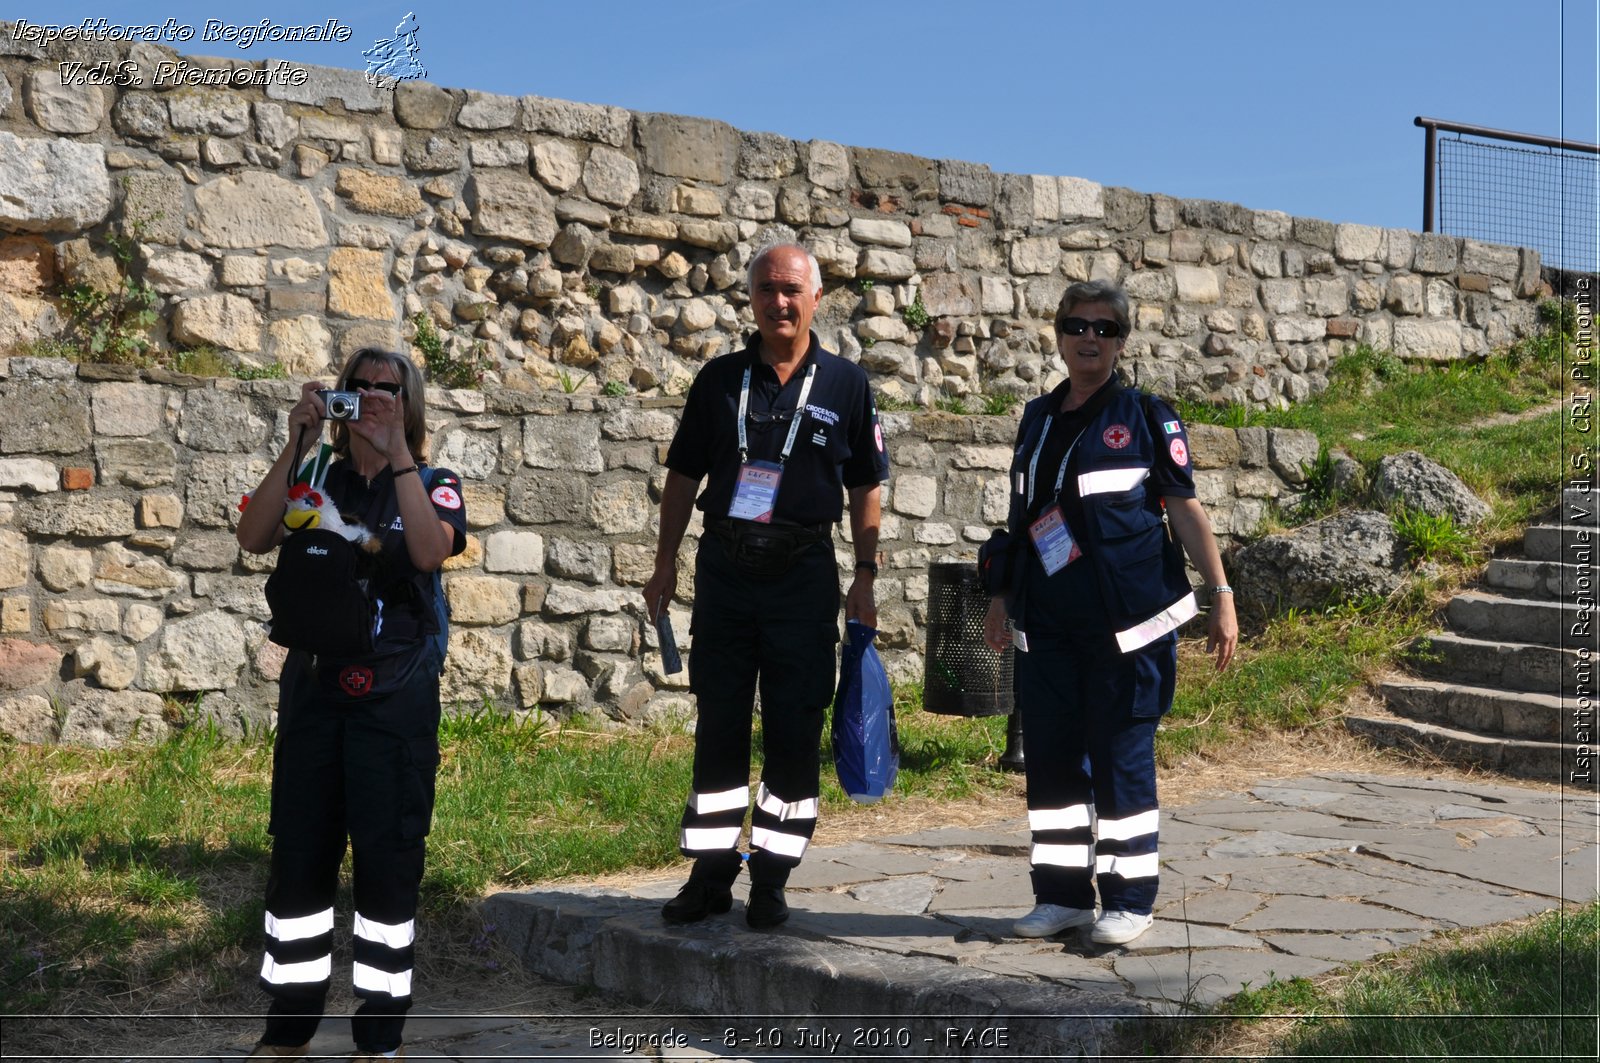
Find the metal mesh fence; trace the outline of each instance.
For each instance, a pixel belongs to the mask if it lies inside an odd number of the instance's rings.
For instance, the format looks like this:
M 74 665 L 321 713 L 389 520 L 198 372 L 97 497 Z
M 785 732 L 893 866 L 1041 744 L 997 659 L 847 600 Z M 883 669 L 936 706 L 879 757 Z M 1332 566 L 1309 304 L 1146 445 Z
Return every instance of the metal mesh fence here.
M 1600 270 L 1600 215 L 1597 211 L 1597 189 L 1600 185 L 1600 157 L 1561 149 L 1496 143 L 1455 135 L 1440 135 L 1437 145 L 1438 231 L 1488 242 L 1538 249 L 1544 265 L 1586 272 Z

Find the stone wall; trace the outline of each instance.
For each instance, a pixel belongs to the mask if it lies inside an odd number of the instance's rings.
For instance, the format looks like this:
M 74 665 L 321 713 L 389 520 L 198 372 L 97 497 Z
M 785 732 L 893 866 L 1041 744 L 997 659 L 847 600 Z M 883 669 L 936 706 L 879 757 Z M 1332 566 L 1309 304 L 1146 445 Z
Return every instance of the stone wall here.
M 232 731 L 270 719 L 283 651 L 266 640 L 263 586 L 274 559 L 241 553 L 233 535 L 241 495 L 257 483 L 287 439 L 287 410 L 299 393 L 296 382 L 215 380 L 50 359 L 0 358 L 0 571 L 0 731 L 22 740 L 108 744 L 166 733 L 170 714 L 201 692 L 203 710 Z M 630 724 L 686 709 L 686 676 L 664 677 L 639 593 L 652 568 L 662 453 L 676 425 L 681 400 L 535 395 L 501 388 L 429 392 L 429 422 L 434 460 L 462 472 L 471 532 L 467 552 L 447 563 L 444 579 L 454 621 L 444 683 L 447 697 L 475 709 L 486 696 L 501 705 L 566 714 L 587 709 Z M 920 679 L 930 562 L 974 558 L 977 544 L 1005 519 L 1007 470 L 1017 419 L 936 413 L 883 415 L 896 476 L 886 488 L 878 597 L 884 655 L 894 675 Z M 1255 528 L 1271 499 L 1291 497 L 1317 447 L 1310 432 L 1192 426 L 1200 492 L 1224 538 Z M 688 609 L 678 606 L 674 627 L 688 646 Z M 701 529 L 697 514 L 684 547 L 686 567 Z M 854 556 L 840 538 L 841 572 Z M 679 586 L 692 595 L 688 566 Z
M 130 239 L 134 274 L 159 292 L 157 345 L 213 348 L 229 359 L 314 376 L 362 344 L 405 345 L 416 314 L 428 314 L 458 353 L 478 347 L 493 365 L 482 390 L 430 392 L 434 459 L 464 473 L 474 544 L 445 574 L 455 620 L 446 684 L 451 697 L 568 712 L 590 707 L 630 722 L 683 707 L 682 677 L 663 678 L 637 595 L 652 559 L 659 462 L 682 393 L 705 358 L 735 348 L 751 323 L 741 275 L 756 247 L 795 236 L 818 253 L 828 289 L 816 323 L 826 342 L 867 367 L 881 396 L 907 404 L 999 393 L 1034 395 L 1060 378 L 1048 324 L 1060 292 L 1075 278 L 1121 280 L 1138 303 L 1126 362 L 1135 381 L 1170 395 L 1281 406 L 1323 386 L 1328 361 L 1359 340 L 1421 359 L 1476 355 L 1532 331 L 1541 283 L 1533 252 L 1110 188 L 1077 177 L 995 174 L 984 166 L 735 130 L 717 121 L 411 84 L 381 92 L 353 72 L 308 68 L 303 82 L 224 88 L 154 82 L 171 53 L 147 44 L 31 47 L 0 23 L 0 357 L 0 519 L 0 729 L 23 739 L 109 743 L 162 734 L 179 702 L 200 691 L 207 712 L 233 729 L 269 715 L 280 654 L 264 639 L 261 585 L 272 559 L 240 555 L 231 533 L 236 503 L 281 446 L 294 382 L 213 380 L 28 356 L 65 330 L 64 285 L 119 283 L 109 240 Z M 966 557 L 1004 515 L 1004 470 L 1015 418 L 891 412 L 884 416 L 897 476 L 888 489 L 879 595 L 889 665 L 916 675 L 930 561 Z M 1273 498 L 1292 492 L 1316 444 L 1305 432 L 1193 428 L 1202 494 L 1224 536 L 1248 534 Z M 137 86 L 62 85 L 59 61 L 127 61 Z M 262 64 L 192 59 L 194 70 L 260 72 Z
M 1413 359 L 1452 359 L 1504 345 L 1532 330 L 1541 282 L 1537 253 L 1439 235 L 1346 224 L 1102 186 L 1084 178 L 993 173 L 987 166 L 737 130 L 714 120 L 405 83 L 396 92 L 374 88 L 357 72 L 305 67 L 303 82 L 220 88 L 176 83 L 172 63 L 226 79 L 267 73 L 262 63 L 183 58 L 153 45 L 20 42 L 0 23 L 0 351 L 61 329 L 52 297 L 62 282 L 114 278 L 103 238 L 116 230 L 136 239 L 137 271 L 161 293 L 159 342 L 212 347 L 252 364 L 276 360 L 295 373 L 315 373 L 361 343 L 402 344 L 415 314 L 428 312 L 456 345 L 480 344 L 494 365 L 491 381 L 524 391 L 570 384 L 655 395 L 680 393 L 705 358 L 736 346 L 751 320 L 741 276 L 755 248 L 777 237 L 798 237 L 822 260 L 828 292 L 817 321 L 826 342 L 867 367 L 885 398 L 922 404 L 979 393 L 1035 394 L 1058 377 L 1048 319 L 1070 280 L 1120 280 L 1139 303 L 1125 362 L 1136 382 L 1169 395 L 1260 405 L 1298 401 L 1323 386 L 1329 359 L 1362 340 Z M 125 86 L 63 85 L 62 61 L 125 63 Z

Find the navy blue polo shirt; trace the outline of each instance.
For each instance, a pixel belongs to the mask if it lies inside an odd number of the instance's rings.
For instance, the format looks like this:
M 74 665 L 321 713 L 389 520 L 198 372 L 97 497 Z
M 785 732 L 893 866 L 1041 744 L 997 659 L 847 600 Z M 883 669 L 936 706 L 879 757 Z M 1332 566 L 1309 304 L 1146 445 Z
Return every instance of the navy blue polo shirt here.
M 665 460 L 669 469 L 693 480 L 709 478 L 695 505 L 710 517 L 726 517 L 731 504 L 740 464 L 737 423 L 742 379 L 747 366 L 752 372 L 746 429 L 750 459 L 777 463 L 794 416 L 802 419 L 793 449 L 785 466 L 774 509 L 774 521 L 802 525 L 836 524 L 844 513 L 844 491 L 888 480 L 888 457 L 867 376 L 858 366 L 825 350 L 813 331 L 806 358 L 785 384 L 780 384 L 775 370 L 761 360 L 759 334 L 743 350 L 715 358 L 702 369 L 690 388 L 681 420 Z M 817 370 L 804 410 L 795 410 L 806 375 L 813 363 Z

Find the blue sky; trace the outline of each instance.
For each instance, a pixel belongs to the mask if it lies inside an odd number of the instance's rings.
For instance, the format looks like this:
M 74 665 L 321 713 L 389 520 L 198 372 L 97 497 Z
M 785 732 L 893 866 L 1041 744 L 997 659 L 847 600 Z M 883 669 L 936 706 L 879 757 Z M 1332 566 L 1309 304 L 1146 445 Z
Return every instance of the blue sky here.
M 1074 175 L 1142 191 L 1229 201 L 1329 220 L 1420 228 L 1423 132 L 1411 123 L 1416 115 L 1600 143 L 1596 106 L 1597 0 L 1395 0 L 1076 3 L 1057 0 L 815 2 L 808 5 L 702 0 L 486 4 L 409 1 L 154 3 L 12 3 L 5 17 L 60 24 L 92 17 L 142 24 L 167 18 L 201 29 L 207 19 L 298 24 L 338 18 L 354 32 L 349 44 L 257 44 L 246 52 L 224 43 L 180 45 L 188 53 L 277 58 L 364 70 L 361 52 L 414 10 L 421 58 L 434 84 L 518 95 L 540 95 L 718 118 L 743 128 L 985 163 L 1000 171 Z

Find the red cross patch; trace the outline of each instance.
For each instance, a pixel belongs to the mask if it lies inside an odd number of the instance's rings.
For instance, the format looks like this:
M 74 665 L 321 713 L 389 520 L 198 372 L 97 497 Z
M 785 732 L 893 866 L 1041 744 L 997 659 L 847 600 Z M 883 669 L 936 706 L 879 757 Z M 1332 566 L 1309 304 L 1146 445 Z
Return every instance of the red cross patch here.
M 1123 449 L 1131 442 L 1132 435 L 1128 427 L 1122 424 L 1115 424 L 1106 429 L 1102 437 L 1104 444 L 1113 449 Z
M 338 680 L 339 687 L 352 697 L 364 696 L 371 691 L 374 681 L 374 674 L 371 668 L 360 665 L 349 665 L 339 673 Z
M 441 485 L 435 488 L 430 495 L 432 502 L 442 508 L 454 510 L 461 508 L 462 503 L 460 494 L 450 486 Z
M 1189 457 L 1185 441 L 1181 437 L 1172 439 L 1169 445 L 1169 452 L 1174 463 L 1180 467 L 1187 467 Z

